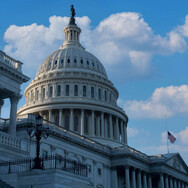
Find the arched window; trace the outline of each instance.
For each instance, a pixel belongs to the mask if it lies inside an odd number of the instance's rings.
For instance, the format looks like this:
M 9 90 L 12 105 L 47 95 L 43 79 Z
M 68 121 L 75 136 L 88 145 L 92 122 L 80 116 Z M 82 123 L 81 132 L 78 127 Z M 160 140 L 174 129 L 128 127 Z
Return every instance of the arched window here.
M 86 115 L 84 118 L 84 133 L 87 134 L 89 133 L 88 121 L 88 117 Z
M 74 96 L 78 96 L 78 85 L 75 85 L 74 88 Z
M 66 85 L 66 96 L 69 96 L 69 85 Z
M 42 93 L 42 97 L 44 100 L 45 96 L 45 88 L 43 88 Z
M 101 89 L 99 87 L 98 92 L 98 99 L 101 100 Z
M 111 92 L 109 95 L 109 101 L 111 104 Z
M 80 63 L 83 64 L 83 59 L 82 60 L 81 58 Z
M 57 90 L 57 96 L 61 96 L 61 87 L 62 86 L 58 85 Z
M 83 97 L 86 97 L 86 86 L 83 86 Z
M 94 87 L 91 87 L 91 98 L 94 98 Z
M 74 116 L 74 131 L 77 131 L 78 132 L 79 121 L 78 120 L 78 116 Z
M 54 87 L 50 86 L 50 92 L 49 97 L 52 97 L 53 95 L 53 88 Z
M 87 65 L 89 65 L 89 61 L 87 59 Z
M 65 129 L 68 130 L 69 130 L 69 116 L 67 114 L 65 117 Z
M 63 64 L 64 63 L 64 59 L 61 59 L 61 63 Z
M 107 101 L 107 92 L 106 90 L 104 94 L 105 96 L 105 101 Z
M 77 61 L 78 60 L 74 59 L 74 63 L 77 63 Z
M 67 59 L 67 63 L 70 63 L 70 59 Z

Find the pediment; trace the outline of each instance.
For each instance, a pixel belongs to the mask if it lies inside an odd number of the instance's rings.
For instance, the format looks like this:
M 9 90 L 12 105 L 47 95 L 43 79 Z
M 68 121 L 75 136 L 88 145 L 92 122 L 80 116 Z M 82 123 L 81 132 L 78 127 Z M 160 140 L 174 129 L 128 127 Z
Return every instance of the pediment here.
M 179 154 L 176 154 L 171 157 L 172 158 L 167 159 L 165 163 L 170 166 L 184 173 L 187 173 L 188 175 L 188 171 L 187 166 L 184 161 Z

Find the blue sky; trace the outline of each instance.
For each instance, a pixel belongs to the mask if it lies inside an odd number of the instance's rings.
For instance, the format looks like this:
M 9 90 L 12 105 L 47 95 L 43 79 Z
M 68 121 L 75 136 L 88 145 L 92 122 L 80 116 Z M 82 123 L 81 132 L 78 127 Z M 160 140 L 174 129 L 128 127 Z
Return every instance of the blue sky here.
M 23 71 L 33 79 L 39 66 L 45 58 L 58 48 L 63 42 L 64 36 L 62 31 L 68 20 L 64 17 L 69 17 L 70 13 L 70 5 L 74 4 L 76 10 L 77 24 L 82 28 L 81 42 L 86 49 L 98 57 L 104 65 L 110 79 L 115 85 L 119 91 L 119 103 L 125 110 L 129 116 L 128 131 L 128 139 L 129 145 L 148 154 L 166 153 L 165 115 L 168 129 L 178 138 L 175 144 L 170 144 L 170 152 L 178 152 L 182 155 L 186 162 L 188 162 L 188 80 L 187 72 L 188 68 L 187 60 L 188 58 L 188 21 L 187 12 L 188 1 L 182 0 L 180 2 L 167 0 L 163 1 L 136 0 L 132 1 L 116 0 L 106 0 L 102 1 L 82 0 L 76 1 L 64 0 L 19 0 L 15 1 L 11 0 L 2 0 L 0 3 L 1 10 L 0 15 L 0 50 L 4 51 L 11 56 L 24 62 Z M 3 113 L 4 117 L 9 109 L 9 104 L 6 100 Z M 19 103 L 19 107 L 25 103 L 24 97 Z M 29 83 L 22 85 L 22 95 L 25 88 Z

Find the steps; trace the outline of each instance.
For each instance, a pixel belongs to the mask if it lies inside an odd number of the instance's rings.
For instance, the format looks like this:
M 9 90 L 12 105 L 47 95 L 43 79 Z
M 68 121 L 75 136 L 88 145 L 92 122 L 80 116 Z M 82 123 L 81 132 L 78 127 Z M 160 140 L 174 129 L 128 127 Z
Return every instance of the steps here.
M 0 188 L 15 188 L 11 186 L 5 182 L 0 179 Z

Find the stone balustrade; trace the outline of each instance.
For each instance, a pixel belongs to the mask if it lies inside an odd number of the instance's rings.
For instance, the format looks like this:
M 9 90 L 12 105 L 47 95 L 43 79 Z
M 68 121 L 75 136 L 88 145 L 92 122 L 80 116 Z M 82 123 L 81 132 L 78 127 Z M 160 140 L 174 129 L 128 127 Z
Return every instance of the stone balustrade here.
M 22 143 L 21 139 L 15 137 L 10 135 L 11 134 L 3 133 L 5 132 L 0 132 L 0 144 L 3 145 L 4 145 L 18 149 L 21 149 L 21 141 Z
M 1 62 L 6 64 L 7 65 L 12 67 L 16 69 L 17 71 L 22 72 L 22 65 L 23 63 L 12 58 L 6 54 L 2 51 L 0 49 L 0 60 Z

